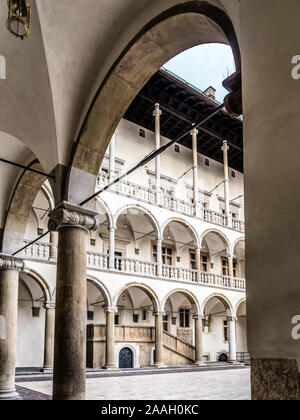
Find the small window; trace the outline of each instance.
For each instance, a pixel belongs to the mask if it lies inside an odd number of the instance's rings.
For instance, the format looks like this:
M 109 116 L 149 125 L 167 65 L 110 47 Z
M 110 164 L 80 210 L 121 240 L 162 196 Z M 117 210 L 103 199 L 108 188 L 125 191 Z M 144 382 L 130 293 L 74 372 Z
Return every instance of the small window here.
M 43 229 L 42 228 L 38 228 L 37 230 L 37 234 L 40 235 L 44 234 L 43 233 Z
M 140 251 L 140 249 L 136 248 L 135 249 L 135 255 L 139 255 Z
M 94 312 L 92 311 L 87 311 L 87 320 L 90 321 L 94 320 Z
M 139 315 L 137 314 L 133 314 L 133 321 L 134 323 L 138 323 L 139 317 Z
M 167 332 L 168 332 L 168 315 L 164 315 L 163 318 L 163 330 Z
M 176 317 L 172 317 L 172 325 L 176 325 L 177 321 L 177 318 Z
M 180 309 L 180 327 L 183 328 L 189 328 L 190 320 L 190 310 L 188 309 Z
M 236 259 L 233 259 L 233 277 L 238 277 L 238 264 Z
M 205 159 L 205 166 L 208 166 L 209 168 L 210 164 L 209 159 Z
M 180 153 L 180 149 L 178 145 L 177 146 L 176 144 L 174 149 L 176 153 Z
M 177 263 L 180 263 L 181 259 L 181 257 L 177 256 L 176 259 Z
M 208 255 L 206 254 L 202 254 L 201 252 L 201 270 L 204 272 L 208 272 Z
M 222 257 L 222 274 L 225 276 L 229 276 L 229 272 L 228 259 L 226 257 Z
M 114 320 L 114 324 L 117 325 L 119 325 L 119 314 L 115 314 Z
M 90 239 L 90 244 L 91 246 L 95 246 L 96 244 L 96 240 L 94 239 Z
M 233 170 L 231 173 L 232 178 L 235 178 L 236 176 L 235 172 Z
M 139 136 L 143 137 L 144 139 L 145 137 L 145 131 L 143 129 L 139 129 Z
M 190 252 L 190 267 L 191 269 L 195 269 L 196 267 L 196 256 L 195 252 Z

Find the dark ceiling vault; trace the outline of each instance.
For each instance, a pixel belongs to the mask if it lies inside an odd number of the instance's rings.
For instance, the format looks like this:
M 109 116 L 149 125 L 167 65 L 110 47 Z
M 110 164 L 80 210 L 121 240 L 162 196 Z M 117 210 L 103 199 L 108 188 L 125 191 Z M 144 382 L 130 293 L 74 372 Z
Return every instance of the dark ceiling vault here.
M 161 69 L 153 76 L 136 97 L 131 104 L 124 116 L 124 118 L 154 132 L 154 121 L 153 112 L 155 103 L 158 102 L 162 110 L 161 123 L 161 134 L 169 139 L 173 139 L 180 134 L 190 128 L 192 124 L 200 121 L 212 112 L 219 104 L 193 87 L 174 75 L 166 71 Z M 210 158 L 222 163 L 223 161 L 223 154 L 221 150 L 223 140 L 227 140 L 230 147 L 229 156 L 229 166 L 243 173 L 243 125 L 241 120 L 230 116 L 224 111 L 222 111 L 213 117 L 199 129 L 198 140 L 198 152 Z M 188 148 L 192 148 L 191 136 L 187 135 L 180 143 Z

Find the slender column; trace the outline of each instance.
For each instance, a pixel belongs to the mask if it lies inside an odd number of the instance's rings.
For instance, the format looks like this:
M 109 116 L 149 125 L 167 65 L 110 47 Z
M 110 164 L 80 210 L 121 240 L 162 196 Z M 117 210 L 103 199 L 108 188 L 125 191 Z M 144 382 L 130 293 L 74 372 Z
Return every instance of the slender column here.
M 231 255 L 227 255 L 228 265 L 228 269 L 230 280 L 229 279 L 230 285 L 230 287 L 233 287 L 234 280 L 233 271 L 233 256 Z
M 201 250 L 197 248 L 196 250 L 195 248 L 195 268 L 197 271 L 196 277 L 197 281 L 200 281 L 201 279 Z
M 54 342 L 55 320 L 55 304 L 52 302 L 46 302 L 45 307 L 45 327 L 44 350 L 44 365 L 41 371 L 44 372 L 53 372 L 54 348 Z
M 161 111 L 158 103 L 155 104 L 155 109 L 153 113 L 153 115 L 155 118 L 155 146 L 156 150 L 160 148 L 161 144 L 160 127 L 160 117 L 162 113 L 162 111 Z M 160 168 L 160 156 L 155 157 L 155 182 L 156 200 L 156 204 L 160 204 L 160 200 L 161 182 L 160 177 L 161 179 Z
M 112 182 L 115 178 L 115 133 L 112 137 L 109 147 L 109 174 L 110 182 Z
M 114 307 L 108 307 L 104 309 L 104 310 L 106 314 L 106 348 L 105 365 L 105 369 L 109 370 L 113 370 L 117 367 L 115 365 L 114 354 L 115 343 L 114 336 L 114 332 L 115 328 L 114 325 L 114 321 L 115 313 L 118 312 L 118 308 Z
M 227 220 L 228 227 L 232 225 L 230 210 L 229 182 L 228 161 L 228 153 L 229 147 L 226 140 L 224 140 L 223 143 L 223 147 L 221 148 L 223 152 L 224 170 L 224 193 L 225 205 L 225 209 Z
M 197 140 L 197 136 L 199 132 L 197 129 L 193 129 L 190 133 L 192 137 L 192 141 L 193 161 L 193 193 L 194 213 L 197 217 L 199 213 L 198 196 L 198 161 Z
M 15 388 L 15 377 L 16 355 L 17 332 L 18 298 L 19 271 L 24 268 L 24 264 L 22 260 L 2 255 L 0 255 L 0 400 L 20 399 Z
M 160 312 L 156 311 L 158 312 L 152 312 L 155 317 L 155 361 L 154 365 L 158 368 L 164 367 L 165 366 L 163 360 L 163 317 L 165 314 L 164 312 Z
M 55 260 L 57 259 L 57 255 L 58 237 L 57 232 L 50 232 L 50 257 L 49 255 L 50 260 Z
M 203 315 L 194 315 L 195 325 L 195 364 L 199 366 L 203 366 L 204 365 L 203 358 L 203 345 L 202 328 L 203 324 L 202 319 L 203 321 Z
M 238 363 L 236 359 L 236 319 L 232 314 L 230 310 L 227 310 L 227 316 L 229 335 L 229 361 L 234 364 Z
M 85 399 L 86 394 L 86 309 L 87 293 L 86 270 L 86 259 L 88 231 L 97 229 L 98 223 L 94 217 L 96 213 L 92 211 L 69 203 L 63 202 L 51 213 L 48 226 L 50 231 L 58 230 L 59 234 L 58 247 L 56 296 L 55 327 L 54 360 L 53 393 L 53 400 L 80 400 Z
M 158 276 L 162 276 L 162 239 L 157 239 L 157 274 Z
M 114 269 L 115 265 L 115 227 L 111 226 L 109 229 L 109 269 Z

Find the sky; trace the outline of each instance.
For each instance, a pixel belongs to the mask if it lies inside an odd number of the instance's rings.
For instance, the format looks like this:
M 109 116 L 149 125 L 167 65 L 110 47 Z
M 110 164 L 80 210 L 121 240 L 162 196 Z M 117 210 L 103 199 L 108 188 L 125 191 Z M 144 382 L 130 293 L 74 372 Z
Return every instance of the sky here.
M 171 71 L 196 87 L 203 91 L 210 86 L 214 87 L 216 90 L 216 98 L 219 102 L 223 102 L 224 97 L 228 94 L 227 90 L 223 88 L 222 83 L 223 80 L 235 71 L 235 66 L 232 52 L 229 46 L 221 44 L 205 44 L 187 50 L 173 58 L 163 66 L 165 68 Z

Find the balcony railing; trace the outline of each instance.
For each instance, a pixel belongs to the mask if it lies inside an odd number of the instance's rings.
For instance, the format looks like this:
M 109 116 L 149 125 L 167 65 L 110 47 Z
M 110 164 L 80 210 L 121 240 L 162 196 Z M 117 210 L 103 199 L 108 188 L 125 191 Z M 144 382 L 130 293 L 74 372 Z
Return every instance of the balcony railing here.
M 122 180 L 109 189 L 109 191 L 144 201 L 153 205 L 155 204 L 155 192 L 149 188 L 127 181 Z M 160 198 L 160 205 L 169 210 L 185 214 L 190 216 L 195 215 L 194 205 L 192 203 L 173 197 L 162 194 Z M 229 227 L 228 224 L 227 216 L 221 213 L 202 207 L 199 213 L 199 217 L 206 221 Z M 109 184 L 109 174 L 103 173 L 98 175 L 97 182 L 97 188 L 102 188 Z M 235 218 L 231 218 L 232 222 L 232 228 L 242 232 L 244 231 L 244 222 Z
M 130 274 L 156 278 L 162 278 L 168 280 L 188 282 L 195 284 L 200 284 L 222 288 L 229 288 L 241 291 L 245 291 L 246 287 L 246 283 L 245 279 L 235 278 L 231 279 L 231 277 L 182 267 L 171 266 L 162 264 L 160 267 L 157 263 L 116 256 L 115 257 L 111 268 L 109 264 L 110 256 L 107 254 L 87 251 L 87 268 L 92 269 Z M 49 261 L 50 257 L 50 250 L 51 244 L 41 242 L 37 242 L 24 250 L 21 255 L 22 258 L 30 260 L 36 260 Z M 23 245 L 27 245 L 30 241 L 26 240 Z

